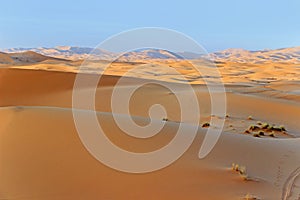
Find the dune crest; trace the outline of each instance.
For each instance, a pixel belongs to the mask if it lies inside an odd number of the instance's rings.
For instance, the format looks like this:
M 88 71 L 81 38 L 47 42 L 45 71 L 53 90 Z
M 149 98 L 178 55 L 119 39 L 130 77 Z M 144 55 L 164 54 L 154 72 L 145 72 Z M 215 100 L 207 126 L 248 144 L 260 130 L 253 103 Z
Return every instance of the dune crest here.
M 97 161 L 85 148 L 80 140 L 73 120 L 72 109 L 72 92 L 75 79 L 82 61 L 74 61 L 50 57 L 29 51 L 22 53 L 0 53 L 0 122 L 0 199 L 191 199 L 220 199 L 229 200 L 233 199 L 258 198 L 270 200 L 278 199 L 297 190 L 294 184 L 293 173 L 298 167 L 300 159 L 299 155 L 300 125 L 298 121 L 300 110 L 299 66 L 292 61 L 296 55 L 279 62 L 269 59 L 277 52 L 250 52 L 242 50 L 230 50 L 218 55 L 221 59 L 215 63 L 226 88 L 227 108 L 224 127 L 221 137 L 211 153 L 204 159 L 199 159 L 198 155 L 203 139 L 209 128 L 215 129 L 209 122 L 213 119 L 219 119 L 223 116 L 211 115 L 211 100 L 204 79 L 196 73 L 188 59 L 144 59 L 151 51 L 144 52 L 137 57 L 134 53 L 125 56 L 125 61 L 119 60 L 111 64 L 97 85 L 95 96 L 95 108 L 97 117 L 108 138 L 119 147 L 128 151 L 139 153 L 154 151 L 166 145 L 174 138 L 180 124 L 188 126 L 198 126 L 197 135 L 192 145 L 176 162 L 165 168 L 151 173 L 139 174 L 129 174 L 114 170 Z M 120 112 L 124 119 L 132 118 L 135 123 L 145 127 L 150 121 L 149 110 L 152 105 L 159 104 L 164 106 L 167 116 L 155 119 L 155 123 L 164 123 L 164 127 L 157 135 L 146 139 L 131 137 L 118 127 L 113 117 L 111 105 L 111 100 L 114 88 L 122 76 L 124 79 L 120 89 L 126 94 L 137 85 L 152 80 L 156 80 L 155 84 L 147 84 L 136 91 L 129 101 L 130 115 Z M 185 84 L 191 84 L 199 102 L 200 116 L 198 124 L 190 124 L 189 119 L 181 120 L 180 106 L 175 96 L 180 95 L 190 99 L 193 95 L 183 89 Z M 87 79 L 96 77 L 101 73 L 108 62 L 103 60 L 92 60 L 82 73 Z M 208 74 L 205 78 L 214 84 L 221 77 L 211 75 L 205 59 L 197 59 L 197 65 Z M 178 89 L 176 95 L 158 83 L 163 82 L 173 83 Z M 91 107 L 74 107 L 75 112 L 83 112 L 88 116 L 93 114 Z M 251 60 L 259 54 L 268 54 L 269 58 L 263 58 L 264 64 Z M 92 89 L 87 82 L 78 89 L 83 95 Z M 76 51 L 68 47 L 57 47 L 56 51 Z M 175 56 L 167 52 L 158 52 L 168 57 Z M 176 69 L 181 76 L 173 73 L 167 68 Z M 126 72 L 136 67 L 140 70 L 135 70 L 123 77 Z M 245 64 L 244 55 L 250 58 Z M 218 87 L 211 92 L 218 94 Z M 277 50 L 282 53 L 291 50 Z M 139 58 L 134 61 L 128 61 L 133 58 Z M 55 53 L 47 49 L 49 54 Z M 234 170 L 230 169 L 234 162 Z

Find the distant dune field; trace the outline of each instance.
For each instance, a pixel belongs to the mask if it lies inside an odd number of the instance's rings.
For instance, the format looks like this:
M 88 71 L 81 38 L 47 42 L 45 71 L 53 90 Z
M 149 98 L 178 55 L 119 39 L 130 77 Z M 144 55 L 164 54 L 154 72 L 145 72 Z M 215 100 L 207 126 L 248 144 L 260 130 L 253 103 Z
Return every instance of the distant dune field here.
M 0 199 L 141 199 L 222 199 L 226 200 L 251 198 L 271 200 L 278 199 L 287 194 L 295 197 L 300 193 L 296 183 L 287 186 L 287 181 L 292 172 L 297 169 L 300 162 L 299 149 L 300 125 L 299 121 L 300 107 L 300 71 L 297 50 L 283 50 L 253 53 L 256 57 L 261 56 L 262 62 L 250 56 L 250 52 L 237 56 L 237 53 L 227 58 L 227 51 L 216 55 L 216 65 L 225 86 L 227 101 L 227 114 L 221 137 L 212 152 L 204 159 L 198 159 L 198 153 L 207 129 L 202 124 L 220 116 L 211 116 L 211 103 L 205 80 L 195 74 L 190 62 L 180 59 L 140 59 L 114 62 L 105 72 L 97 86 L 95 98 L 97 115 L 99 121 L 105 130 L 108 138 L 121 148 L 134 152 L 149 152 L 164 146 L 174 137 L 180 123 L 188 123 L 180 120 L 181 115 L 176 96 L 167 89 L 159 85 L 160 82 L 170 82 L 179 88 L 178 94 L 190 98 L 191 94 L 182 89 L 184 84 L 191 84 L 199 101 L 200 115 L 196 139 L 182 157 L 170 166 L 154 172 L 142 174 L 128 174 L 111 169 L 94 159 L 84 147 L 80 140 L 74 124 L 72 113 L 72 91 L 75 78 L 82 60 L 68 60 L 72 57 L 62 56 L 58 58 L 33 52 L 17 53 L 0 53 L 0 164 Z M 111 97 L 115 84 L 125 72 L 137 66 L 139 70 L 127 75 L 121 89 L 126 92 L 136 85 L 155 79 L 158 84 L 149 84 L 139 89 L 132 97 L 130 104 L 131 117 L 139 124 L 147 124 L 149 120 L 149 108 L 154 104 L 160 104 L 164 106 L 168 114 L 165 126 L 158 135 L 144 140 L 131 137 L 119 129 L 112 116 Z M 98 61 L 90 61 L 90 67 L 83 73 L 87 78 L 96 77 L 108 62 Z M 85 107 L 80 107 L 74 112 L 85 112 L 87 116 L 93 113 Z M 185 79 L 168 71 L 169 66 L 184 75 Z M 286 55 L 287 61 L 282 58 L 278 61 L 274 55 L 280 53 Z M 79 88 L 83 93 L 91 89 L 88 84 Z M 199 59 L 198 64 L 205 72 L 205 61 Z M 217 77 L 212 76 L 205 79 L 214 83 Z

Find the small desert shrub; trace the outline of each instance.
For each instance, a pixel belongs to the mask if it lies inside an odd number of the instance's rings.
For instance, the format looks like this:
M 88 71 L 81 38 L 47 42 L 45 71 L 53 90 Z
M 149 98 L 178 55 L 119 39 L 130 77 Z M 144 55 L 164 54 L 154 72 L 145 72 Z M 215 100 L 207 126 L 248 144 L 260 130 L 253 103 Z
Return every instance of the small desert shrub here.
M 202 124 L 202 127 L 205 128 L 210 126 L 210 123 L 206 122 Z
M 282 125 L 279 126 L 279 127 L 282 131 L 286 131 L 286 128 Z
M 262 122 L 261 121 L 257 121 L 257 125 L 262 125 Z
M 232 163 L 232 166 L 231 168 L 234 172 L 235 170 L 235 163 Z
M 250 114 L 250 117 L 249 115 L 247 119 L 249 120 L 253 120 L 253 118 Z
M 274 133 L 271 133 L 267 136 L 271 137 L 275 137 Z
M 259 198 L 249 194 L 249 193 L 242 199 L 247 200 L 259 200 Z
M 245 130 L 244 133 L 249 134 L 251 132 L 249 130 Z
M 234 163 L 232 163 L 232 170 L 235 171 L 239 171 L 239 165 Z
M 274 125 L 273 130 L 282 132 L 287 130 L 285 128 L 283 125 L 279 125 L 281 126 L 275 126 Z
M 278 126 L 274 126 L 273 125 L 272 130 L 277 131 L 281 131 L 281 128 L 277 127 Z
M 163 118 L 162 121 L 169 121 L 169 119 L 167 118 Z
M 246 167 L 242 166 L 240 168 L 239 166 L 239 171 L 238 171 L 240 175 L 246 175 Z
M 267 130 L 271 131 L 272 129 L 273 131 L 274 126 L 270 125 L 267 127 Z
M 240 176 L 243 180 L 249 180 L 249 178 L 246 172 L 246 168 L 245 166 L 241 166 L 237 164 L 233 163 L 232 164 L 232 170 L 238 172 Z
M 263 123 L 261 127 L 263 129 L 268 129 L 270 125 L 267 123 Z
M 259 133 L 255 133 L 254 132 L 253 137 L 260 137 Z
M 277 131 L 281 132 L 286 131 L 285 127 L 281 125 L 282 126 L 273 126 L 271 130 Z
M 252 125 L 247 129 L 251 131 L 259 130 L 260 128 L 259 127 L 255 125 Z
M 263 131 L 259 131 L 259 133 L 257 133 L 261 136 L 264 136 L 265 135 Z
M 239 174 L 246 174 L 246 167 L 245 166 L 241 166 L 237 164 L 233 163 L 232 164 L 232 170 L 235 171 L 239 172 Z

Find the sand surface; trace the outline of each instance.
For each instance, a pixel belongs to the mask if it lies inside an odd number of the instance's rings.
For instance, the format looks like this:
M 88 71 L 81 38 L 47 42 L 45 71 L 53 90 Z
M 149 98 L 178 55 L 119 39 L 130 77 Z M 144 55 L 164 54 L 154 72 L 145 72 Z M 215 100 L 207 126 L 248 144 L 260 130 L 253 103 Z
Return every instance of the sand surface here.
M 207 129 L 200 126 L 204 123 L 218 117 L 210 114 L 210 98 L 203 80 L 188 76 L 199 101 L 200 113 L 199 126 L 196 138 L 191 146 L 180 159 L 168 167 L 154 172 L 142 174 L 132 174 L 116 171 L 97 161 L 85 148 L 80 140 L 74 125 L 72 110 L 72 90 L 79 62 L 70 63 L 54 61 L 50 63 L 46 61 L 38 64 L 18 65 L 3 65 L 0 69 L 0 194 L 0 199 L 219 199 L 242 199 L 248 194 L 263 199 L 271 200 L 280 199 L 289 193 L 291 199 L 297 199 L 299 194 L 296 175 L 295 182 L 289 185 L 287 180 L 300 164 L 299 147 L 300 125 L 299 121 L 300 105 L 299 69 L 293 64 L 274 64 L 270 63 L 266 65 L 229 63 L 218 64 L 226 88 L 227 106 L 227 116 L 221 137 L 212 152 L 205 159 L 199 159 L 198 153 Z M 162 69 L 166 62 L 153 61 L 151 73 L 146 73 L 150 63 L 117 63 L 103 76 L 96 89 L 95 106 L 99 122 L 104 128 L 109 139 L 122 148 L 134 152 L 149 152 L 164 146 L 173 138 L 180 123 L 188 123 L 181 120 L 176 96 L 167 89 L 157 84 L 148 84 L 136 91 L 130 102 L 130 112 L 137 124 L 147 124 L 149 120 L 149 108 L 156 103 L 163 105 L 168 113 L 168 120 L 159 134 L 154 137 L 146 139 L 133 138 L 123 133 L 114 122 L 110 105 L 111 95 L 119 76 L 134 65 L 141 65 L 141 70 L 126 78 L 121 88 L 125 93 L 135 86 L 148 80 L 171 82 L 181 88 L 185 82 L 171 75 L 166 71 L 157 71 L 153 69 Z M 253 132 L 245 133 L 249 126 L 254 125 L 259 122 L 285 126 L 286 131 L 273 131 L 274 137 L 269 136 L 270 132 L 264 130 L 265 136 L 253 137 Z M 166 64 L 185 74 L 189 73 L 188 63 L 170 61 Z M 247 168 L 246 177 L 231 169 L 232 162 Z M 87 115 L 93 114 L 88 107 L 78 107 L 75 112 L 83 112 Z M 78 88 L 83 94 L 91 89 L 88 83 Z M 87 75 L 83 75 L 88 79 L 97 75 L 93 66 Z M 183 89 L 176 95 L 183 95 L 188 99 L 190 94 Z

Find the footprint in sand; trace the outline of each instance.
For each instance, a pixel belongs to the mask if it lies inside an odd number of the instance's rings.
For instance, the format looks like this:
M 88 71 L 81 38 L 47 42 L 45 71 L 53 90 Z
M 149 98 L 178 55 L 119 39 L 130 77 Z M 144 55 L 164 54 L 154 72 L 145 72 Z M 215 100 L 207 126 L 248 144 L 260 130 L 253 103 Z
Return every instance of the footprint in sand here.
M 284 171 L 284 167 L 283 167 L 287 161 L 290 157 L 290 154 L 294 153 L 292 151 L 288 151 L 287 153 L 282 155 L 279 160 L 278 163 L 276 177 L 274 184 L 278 189 L 282 184 L 283 180 L 282 179 Z
M 295 153 L 296 152 L 290 151 L 286 152 L 288 153 L 282 155 L 282 156 L 278 162 L 277 174 L 275 183 L 273 184 L 277 187 L 280 187 L 284 181 L 282 192 L 282 196 L 281 199 L 284 200 L 300 200 L 300 167 L 299 167 L 289 174 L 288 178 L 285 179 L 287 180 L 282 180 L 284 173 L 285 168 L 284 165 L 287 164 L 288 159 L 293 157 L 291 155 Z
M 300 167 L 297 168 L 297 169 L 293 171 L 287 179 L 287 180 L 284 185 L 282 196 L 282 200 L 300 200 Z

